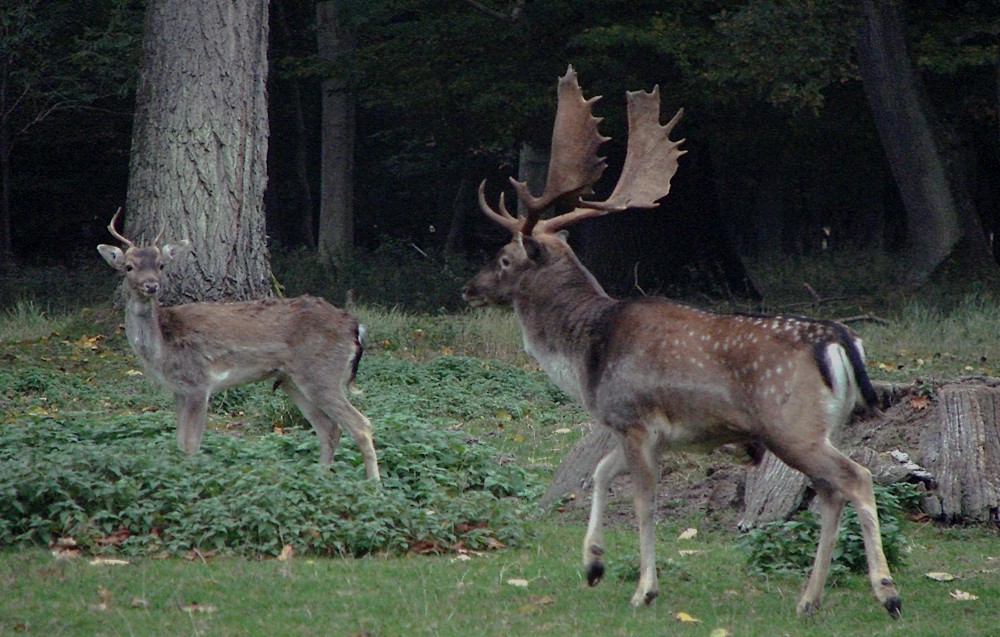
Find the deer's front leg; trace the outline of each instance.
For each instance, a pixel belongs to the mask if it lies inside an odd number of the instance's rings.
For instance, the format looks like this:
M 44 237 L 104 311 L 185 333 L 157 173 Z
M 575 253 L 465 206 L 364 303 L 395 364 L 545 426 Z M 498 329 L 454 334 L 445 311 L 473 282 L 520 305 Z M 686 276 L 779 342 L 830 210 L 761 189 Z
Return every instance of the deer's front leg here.
M 619 444 L 598 463 L 593 476 L 593 487 L 592 504 L 587 532 L 583 544 L 583 564 L 587 579 L 588 585 L 593 586 L 600 582 L 604 575 L 603 548 L 603 518 L 606 507 L 608 491 L 611 481 L 626 469 L 623 449 Z
M 651 603 L 658 594 L 658 582 L 656 570 L 655 547 L 655 492 L 658 475 L 655 448 L 655 436 L 641 425 L 631 427 L 626 433 L 624 441 L 624 457 L 631 474 L 634 491 L 634 506 L 639 528 L 640 560 L 640 572 L 639 583 L 631 601 L 632 605 L 636 607 Z
M 194 453 L 200 448 L 206 421 L 209 396 L 208 392 L 198 391 L 187 391 L 189 392 L 175 394 L 177 425 L 177 444 L 185 453 Z

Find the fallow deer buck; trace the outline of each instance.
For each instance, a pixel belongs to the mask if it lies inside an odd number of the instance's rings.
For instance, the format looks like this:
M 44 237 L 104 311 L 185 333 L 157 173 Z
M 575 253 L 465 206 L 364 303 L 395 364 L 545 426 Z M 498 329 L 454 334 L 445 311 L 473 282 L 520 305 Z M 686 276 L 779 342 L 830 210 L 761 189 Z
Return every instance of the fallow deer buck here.
M 665 126 L 659 124 L 659 91 L 627 93 L 629 137 L 623 172 L 610 197 L 602 202 L 583 201 L 607 166 L 596 150 L 607 138 L 600 136 L 591 105 L 599 98 L 584 99 L 572 66 L 560 80 L 547 183 L 541 196 L 533 196 L 526 184 L 511 180 L 525 213 L 514 218 L 507 209 L 501 194 L 497 212 L 487 204 L 482 183 L 479 198 L 481 210 L 514 237 L 462 290 L 470 305 L 511 304 L 522 332 L 525 347 L 558 386 L 586 407 L 594 421 L 612 429 L 621 443 L 599 463 L 594 473 L 592 509 L 582 551 L 587 581 L 592 586 L 603 578 L 602 522 L 610 480 L 627 470 L 631 475 L 640 542 L 640 579 L 631 603 L 637 607 L 652 602 L 658 592 L 654 547 L 654 496 L 659 475 L 658 458 L 667 448 L 705 450 L 727 443 L 746 444 L 750 449 L 765 447 L 812 479 L 822 516 L 821 534 L 812 572 L 797 608 L 801 614 L 819 607 L 843 506 L 851 500 L 861 523 L 873 594 L 895 619 L 902 606 L 884 557 L 870 473 L 831 445 L 830 434 L 845 422 L 855 406 L 872 406 L 876 396 L 864 367 L 861 342 L 848 328 L 836 322 L 777 316 L 722 315 L 698 310 L 664 299 L 617 300 L 609 297 L 572 251 L 561 228 L 582 220 L 632 208 L 653 208 L 668 192 L 683 150 L 668 136 L 682 116 L 682 110 Z M 553 206 L 556 216 L 541 218 L 543 210 Z
M 363 329 L 353 315 L 313 296 L 226 303 L 200 302 L 169 307 L 161 306 L 158 299 L 161 288 L 161 270 L 188 249 L 188 240 L 159 247 L 162 230 L 148 247 L 139 247 L 116 231 L 117 211 L 107 229 L 127 249 L 101 244 L 97 249 L 106 261 L 125 276 L 126 284 L 125 330 L 131 347 L 141 361 L 147 375 L 173 393 L 176 403 L 177 443 L 184 452 L 193 453 L 201 446 L 210 395 L 230 387 L 273 377 L 314 428 L 320 441 L 320 464 L 330 464 L 343 427 L 351 434 L 361 451 L 368 479 L 380 480 L 369 420 L 349 403 L 345 391 L 354 388 L 355 375 L 362 352 Z

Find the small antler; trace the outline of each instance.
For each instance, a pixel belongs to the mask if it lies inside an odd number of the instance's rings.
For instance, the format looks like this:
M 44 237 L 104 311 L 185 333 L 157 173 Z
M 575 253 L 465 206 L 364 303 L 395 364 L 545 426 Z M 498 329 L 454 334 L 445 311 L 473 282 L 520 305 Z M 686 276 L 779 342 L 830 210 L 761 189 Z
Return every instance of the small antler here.
M 660 103 L 658 86 L 652 92 L 636 91 L 627 93 L 629 138 L 624 168 L 617 184 L 610 197 L 604 202 L 583 201 L 582 197 L 593 192 L 593 187 L 607 166 L 605 159 L 597 156 L 599 146 L 609 139 L 599 134 L 597 127 L 600 120 L 591 114 L 592 106 L 600 97 L 585 100 L 571 65 L 559 82 L 559 102 L 553 133 L 549 167 L 545 190 L 539 198 L 531 195 L 526 183 L 511 179 L 519 199 L 527 212 L 526 216 L 513 217 L 506 209 L 501 195 L 499 214 L 485 203 L 484 184 L 480 186 L 480 206 L 487 216 L 513 233 L 552 232 L 583 219 L 633 207 L 650 208 L 657 206 L 657 201 L 669 192 L 670 182 L 678 167 L 678 159 L 685 151 L 678 149 L 683 140 L 675 142 L 669 139 L 669 134 L 683 116 L 682 108 L 666 126 L 659 125 Z M 562 213 L 542 221 L 541 212 L 551 206 Z
M 116 230 L 115 226 L 122 209 L 123 208 L 119 207 L 113 217 L 107 228 L 111 235 L 129 248 L 133 248 L 136 246 L 133 242 L 122 235 Z
M 112 236 L 120 241 L 129 248 L 135 248 L 136 246 L 133 242 L 122 235 L 115 229 L 115 225 L 122 210 L 120 206 L 117 210 L 108 226 L 108 230 Z M 161 229 L 154 239 L 151 244 L 153 246 L 158 246 L 161 239 L 165 231 L 165 227 Z

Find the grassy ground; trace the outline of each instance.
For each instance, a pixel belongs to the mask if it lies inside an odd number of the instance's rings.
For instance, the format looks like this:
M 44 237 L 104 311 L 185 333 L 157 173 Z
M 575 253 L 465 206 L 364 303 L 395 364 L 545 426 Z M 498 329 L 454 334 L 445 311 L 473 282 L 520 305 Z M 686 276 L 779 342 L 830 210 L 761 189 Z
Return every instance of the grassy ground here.
M 627 635 L 643 634 L 710 635 L 897 635 L 901 636 L 998 635 L 995 610 L 1000 594 L 1000 549 L 994 536 L 971 530 L 942 530 L 927 524 L 906 526 L 913 548 L 907 565 L 896 573 L 904 601 L 902 620 L 894 621 L 873 601 L 864 576 L 845 576 L 828 588 L 823 609 L 814 616 L 800 619 L 794 611 L 800 576 L 748 577 L 729 532 L 708 530 L 693 540 L 675 540 L 680 526 L 661 522 L 658 551 L 672 562 L 661 578 L 661 596 L 652 607 L 635 610 L 628 603 L 634 584 L 612 576 L 592 590 L 585 585 L 576 562 L 581 531 L 580 525 L 538 520 L 534 545 L 524 550 L 492 552 L 460 559 L 455 556 L 421 556 L 396 558 L 252 560 L 225 557 L 207 560 L 137 559 L 126 565 L 92 565 L 87 559 L 55 560 L 46 550 L 0 553 L 0 577 L 5 599 L 0 609 L 0 634 L 67 635 Z M 635 553 L 633 530 L 619 528 L 608 535 L 609 566 Z M 924 573 L 946 571 L 960 578 L 950 582 L 933 581 Z M 959 590 L 978 595 L 977 601 L 958 601 L 949 593 Z M 682 557 L 678 547 L 699 552 Z M 680 621 L 678 613 L 685 613 L 696 621 Z
M 287 559 L 217 556 L 127 556 L 128 565 L 92 564 L 93 555 L 58 560 L 46 546 L 5 548 L 0 553 L 0 635 L 620 635 L 643 634 L 716 635 L 1000 635 L 994 611 L 1000 598 L 1000 543 L 993 529 L 942 528 L 930 523 L 905 522 L 904 531 L 910 543 L 906 564 L 894 573 L 904 599 L 903 619 L 895 623 L 873 600 L 865 577 L 847 574 L 829 582 L 824 607 L 815 617 L 799 618 L 793 613 L 802 575 L 760 577 L 748 573 L 733 530 L 699 518 L 658 521 L 662 595 L 651 608 L 633 610 L 628 603 L 635 583 L 626 579 L 638 557 L 633 523 L 613 524 L 606 541 L 609 576 L 595 590 L 585 586 L 578 563 L 584 527 L 579 509 L 562 513 L 535 513 L 527 518 L 528 541 L 519 548 L 475 553 L 376 555 L 360 558 L 327 558 L 296 554 Z M 358 378 L 366 393 L 356 403 L 378 425 L 400 413 L 493 445 L 498 455 L 528 469 L 541 485 L 579 436 L 584 414 L 560 396 L 521 351 L 521 338 L 508 312 L 488 311 L 457 315 L 411 314 L 365 306 L 356 310 L 368 328 L 370 346 Z M 24 300 L 8 306 L 0 318 L 0 360 L 4 360 L 1 427 L 25 427 L 40 419 L 98 422 L 127 416 L 170 427 L 171 400 L 135 372 L 135 361 L 123 337 L 118 312 L 104 306 L 83 311 Z M 932 382 L 974 374 L 1000 375 L 1000 305 L 983 296 L 969 296 L 941 306 L 913 300 L 880 303 L 864 288 L 862 296 L 828 303 L 825 295 L 811 307 L 774 301 L 771 309 L 834 317 L 873 315 L 888 322 L 861 320 L 852 324 L 865 338 L 873 377 L 900 382 Z M 231 436 L 234 422 L 246 438 L 302 426 L 302 420 L 265 386 L 225 394 L 215 402 L 208 436 Z M 945 571 L 957 579 L 941 583 L 924 574 Z M 690 525 L 700 530 L 695 540 L 676 539 Z M 173 454 L 168 430 L 163 447 L 164 459 Z M 978 599 L 954 599 L 963 590 Z M 346 437 L 340 451 L 353 452 Z M 678 612 L 697 620 L 681 622 Z

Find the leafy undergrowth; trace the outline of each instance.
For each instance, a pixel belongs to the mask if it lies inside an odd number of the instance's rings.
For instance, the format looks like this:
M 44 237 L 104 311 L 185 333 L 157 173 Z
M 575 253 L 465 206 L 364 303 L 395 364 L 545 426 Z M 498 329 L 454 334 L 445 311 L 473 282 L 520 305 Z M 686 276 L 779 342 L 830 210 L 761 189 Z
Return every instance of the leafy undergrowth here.
M 277 555 L 287 544 L 300 553 L 319 555 L 456 551 L 516 546 L 526 539 L 522 520 L 538 486 L 532 476 L 505 459 L 488 445 L 468 442 L 458 434 L 411 421 L 387 420 L 380 426 L 380 457 L 384 479 L 381 487 L 363 479 L 359 452 L 342 444 L 331 470 L 318 466 L 316 438 L 308 431 L 268 434 L 252 440 L 210 433 L 200 454 L 188 458 L 174 450 L 171 428 L 163 415 L 123 416 L 97 424 L 85 415 L 44 417 L 0 430 L 0 546 L 73 541 L 78 548 L 98 553 L 147 554 L 184 554 L 193 550 L 256 555 Z
M 750 571 L 759 575 L 778 573 L 806 573 L 812 566 L 820 533 L 820 519 L 812 510 L 799 512 L 792 520 L 770 523 L 747 532 L 738 543 L 747 553 L 747 565 Z M 903 564 L 907 541 L 901 533 L 901 519 L 904 513 L 918 508 L 920 494 L 914 484 L 895 483 L 888 486 L 875 487 L 884 553 L 890 567 L 897 568 Z M 863 573 L 868 569 L 862 534 L 853 505 L 846 505 L 840 526 L 838 541 L 833 553 L 830 573 L 836 575 L 848 572 Z

